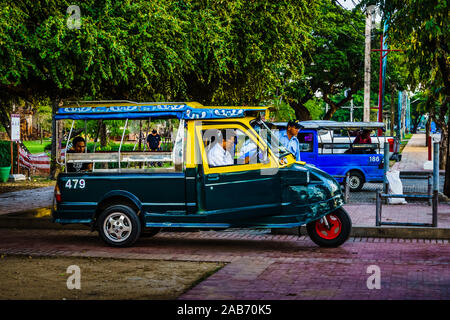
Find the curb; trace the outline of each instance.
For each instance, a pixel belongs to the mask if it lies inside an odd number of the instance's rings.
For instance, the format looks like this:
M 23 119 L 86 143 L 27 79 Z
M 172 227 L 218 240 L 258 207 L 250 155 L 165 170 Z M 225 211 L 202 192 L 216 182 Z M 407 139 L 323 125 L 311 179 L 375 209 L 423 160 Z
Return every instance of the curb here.
M 364 237 L 387 238 L 398 238 L 411 239 L 415 238 L 426 239 L 450 239 L 450 228 L 415 227 L 404 227 L 382 226 L 378 227 L 360 226 L 352 226 L 350 237 Z M 89 226 L 78 224 L 71 224 L 63 225 L 51 222 L 51 218 L 39 218 L 3 217 L 0 216 L 0 228 L 21 229 L 36 229 L 69 230 L 90 230 Z M 270 230 L 272 234 L 295 235 L 299 235 L 299 228 L 279 228 Z M 301 225 L 300 230 L 300 235 L 307 235 L 306 227 Z M 181 231 L 173 228 L 163 228 L 167 232 Z M 199 231 L 197 230 L 187 230 L 183 229 L 183 231 Z
M 450 239 L 450 228 L 417 227 L 404 227 L 382 226 L 377 227 L 361 226 L 353 226 L 349 237 L 364 237 L 385 238 L 422 239 L 440 239 L 445 240 Z M 299 235 L 299 231 L 298 228 L 282 228 L 278 229 L 272 229 L 272 234 Z M 308 234 L 305 226 L 300 226 L 300 235 L 306 235 Z

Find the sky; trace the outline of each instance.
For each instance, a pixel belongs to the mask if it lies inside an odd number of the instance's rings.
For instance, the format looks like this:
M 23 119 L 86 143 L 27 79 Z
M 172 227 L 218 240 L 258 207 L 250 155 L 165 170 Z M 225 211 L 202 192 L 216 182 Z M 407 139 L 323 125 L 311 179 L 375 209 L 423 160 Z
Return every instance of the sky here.
M 354 8 L 355 6 L 361 2 L 361 0 L 336 0 L 340 5 L 346 9 L 350 10 Z M 377 14 L 375 16 L 375 20 L 378 24 L 380 22 L 381 18 L 377 10 Z
M 361 1 L 359 0 L 337 0 L 343 7 L 350 10 L 354 8 L 356 4 L 357 4 Z

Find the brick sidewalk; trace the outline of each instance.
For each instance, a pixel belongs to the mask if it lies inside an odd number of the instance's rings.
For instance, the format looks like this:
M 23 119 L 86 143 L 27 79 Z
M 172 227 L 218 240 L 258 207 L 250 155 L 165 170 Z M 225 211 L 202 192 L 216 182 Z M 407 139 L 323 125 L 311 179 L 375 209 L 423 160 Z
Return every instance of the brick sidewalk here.
M 228 231 L 216 232 L 211 231 L 168 233 L 162 233 L 152 238 L 144 238 L 139 240 L 134 247 L 121 249 L 108 247 L 102 243 L 96 233 L 78 230 L 13 230 L 3 229 L 0 235 L 0 253 L 9 254 L 100 257 L 135 259 L 199 261 L 213 261 L 228 262 L 226 266 L 179 297 L 179 299 L 198 299 L 202 300 L 221 299 L 243 300 L 250 299 L 262 300 L 317 299 L 450 299 L 450 248 L 448 240 L 393 239 L 365 238 L 351 238 L 339 248 L 319 248 L 306 236 L 275 235 L 259 232 Z M 373 273 L 368 272 L 368 266 L 379 266 L 381 279 L 381 289 L 368 290 L 367 279 Z

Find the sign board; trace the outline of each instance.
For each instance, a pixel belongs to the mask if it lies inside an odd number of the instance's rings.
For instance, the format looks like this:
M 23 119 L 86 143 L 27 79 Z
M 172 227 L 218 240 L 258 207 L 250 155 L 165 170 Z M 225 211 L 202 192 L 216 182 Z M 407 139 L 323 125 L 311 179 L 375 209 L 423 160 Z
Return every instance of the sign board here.
M 18 114 L 11 114 L 11 141 L 19 141 L 20 139 L 20 115 Z

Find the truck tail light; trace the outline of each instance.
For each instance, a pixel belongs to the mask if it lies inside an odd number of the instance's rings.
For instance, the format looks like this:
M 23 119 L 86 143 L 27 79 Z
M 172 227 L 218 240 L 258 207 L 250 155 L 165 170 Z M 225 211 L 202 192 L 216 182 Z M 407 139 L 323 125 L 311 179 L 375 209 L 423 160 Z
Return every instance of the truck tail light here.
M 55 185 L 54 194 L 55 198 L 57 202 L 61 202 L 61 195 L 58 185 Z
M 384 161 L 380 162 L 380 164 L 378 166 L 379 169 L 383 169 L 384 167 Z

